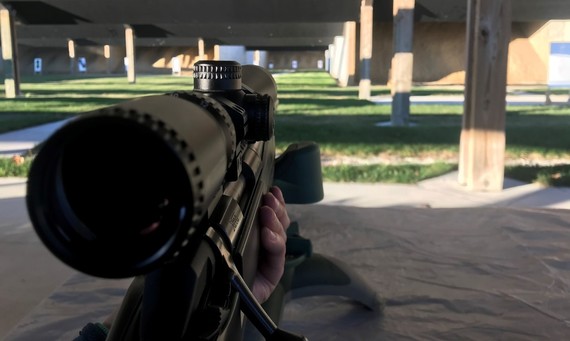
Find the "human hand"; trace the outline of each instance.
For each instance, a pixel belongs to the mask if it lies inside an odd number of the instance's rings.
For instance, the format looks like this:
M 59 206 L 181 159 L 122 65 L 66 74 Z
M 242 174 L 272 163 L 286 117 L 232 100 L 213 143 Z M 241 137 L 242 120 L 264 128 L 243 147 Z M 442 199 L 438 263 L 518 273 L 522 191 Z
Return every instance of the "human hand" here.
M 262 201 L 262 205 L 259 210 L 260 236 L 260 243 L 261 249 L 259 258 L 257 272 L 254 281 L 252 291 L 257 300 L 261 303 L 267 300 L 279 282 L 282 276 L 284 271 L 286 247 L 286 230 L 291 222 L 287 212 L 282 192 L 278 187 L 272 187 L 268 193 L 263 196 Z

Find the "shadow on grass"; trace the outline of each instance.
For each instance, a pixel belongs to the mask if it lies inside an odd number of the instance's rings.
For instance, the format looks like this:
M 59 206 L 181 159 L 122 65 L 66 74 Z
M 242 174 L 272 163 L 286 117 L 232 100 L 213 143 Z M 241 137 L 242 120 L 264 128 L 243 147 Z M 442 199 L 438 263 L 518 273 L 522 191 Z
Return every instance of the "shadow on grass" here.
M 63 98 L 67 97 L 72 98 L 81 98 L 79 97 L 72 97 L 73 95 L 82 96 L 95 96 L 118 95 L 122 95 L 125 97 L 135 97 L 147 95 L 152 93 L 147 90 L 137 89 L 103 89 L 99 90 L 85 89 L 75 89 L 67 88 L 62 90 L 54 89 L 50 89 L 40 90 L 36 89 L 25 91 L 25 94 L 28 94 L 32 96 L 58 96 L 58 98 Z M 23 97 L 22 100 L 32 99 L 34 97 Z M 160 94 L 165 91 L 156 91 Z M 49 100 L 49 98 L 40 98 L 40 99 Z
M 48 75 L 24 76 L 21 78 L 21 82 L 24 83 L 37 84 L 49 82 L 72 81 L 83 80 L 81 79 L 89 80 L 101 78 L 111 78 L 116 79 L 125 78 L 126 80 L 126 75 L 98 74 L 86 74 L 80 76 L 76 74 L 46 74 Z
M 29 112 L 11 112 L 13 113 L 0 112 L 0 133 L 3 133 L 35 126 L 62 120 L 74 116 L 74 114 L 68 113 L 52 113 L 27 111 Z
M 505 176 L 517 180 L 529 183 L 537 183 L 544 186 L 565 187 L 570 187 L 570 165 L 556 165 L 554 166 L 510 166 L 505 168 Z
M 511 117 L 524 116 L 528 116 L 533 115 L 535 116 L 543 114 L 544 115 L 548 115 L 548 118 L 551 118 L 555 115 L 570 115 L 570 107 L 566 106 L 553 106 L 537 105 L 535 106 L 511 106 L 507 107 L 507 120 Z
M 559 88 L 551 88 L 549 92 L 553 95 L 566 95 L 570 94 L 570 89 L 566 88 L 567 89 Z M 522 91 L 527 93 L 534 94 L 545 95 L 547 90 L 545 86 L 544 88 L 530 89 L 529 89 Z
M 90 81 L 95 80 L 101 80 L 110 79 L 114 82 L 119 82 L 123 80 L 128 84 L 127 74 L 124 74 L 89 73 L 85 74 L 48 74 L 31 76 L 29 75 L 21 77 L 21 82 L 24 83 L 36 84 L 50 82 L 73 81 L 79 81 L 86 80 Z M 137 80 L 148 78 L 158 78 L 156 79 L 172 77 L 168 71 L 164 73 L 150 74 L 137 75 Z M 181 79 L 186 77 L 178 77 L 175 79 Z
M 37 98 L 31 97 L 29 98 L 20 98 L 5 100 L 5 102 L 12 101 L 16 102 L 39 103 L 43 104 L 46 106 L 50 106 L 54 104 L 61 105 L 67 103 L 71 106 L 82 105 L 86 104 L 101 105 L 109 105 L 117 103 L 126 100 L 119 98 L 95 97 L 65 97 L 43 98 Z
M 421 88 L 419 89 L 412 89 L 412 91 L 411 95 L 414 96 L 423 96 L 444 95 L 464 95 L 464 90 L 433 88 Z
M 378 127 L 375 123 L 390 121 L 390 114 L 353 114 L 349 115 L 277 115 L 276 130 L 277 141 L 281 143 L 291 143 L 301 140 L 311 140 L 323 145 L 348 146 L 355 151 L 361 148 L 364 153 L 374 153 L 381 152 L 388 148 L 395 148 L 399 150 L 409 148 L 427 150 L 434 148 L 438 151 L 442 148 L 454 152 L 458 151 L 461 129 L 461 117 L 452 114 L 448 115 L 425 115 L 413 117 L 418 126 L 412 127 Z M 561 116 L 558 125 L 547 124 L 543 126 L 536 124 L 520 125 L 506 128 L 507 152 L 513 152 L 521 155 L 533 153 L 544 155 L 568 155 L 570 143 L 570 125 L 567 118 Z
M 441 176 L 457 169 L 456 165 L 440 163 L 434 163 L 427 165 L 416 165 L 412 164 L 398 165 L 387 165 L 383 164 L 365 165 L 351 165 L 329 166 L 323 167 L 323 178 L 328 181 L 343 182 L 383 183 L 415 184 L 421 181 L 436 177 Z
M 436 126 L 424 125 L 420 128 L 414 127 L 378 127 L 375 123 L 391 120 L 389 115 L 355 115 L 346 116 L 340 115 L 290 115 L 276 116 L 276 138 L 279 143 L 293 143 L 297 141 L 311 140 L 323 145 L 346 146 L 357 152 L 361 150 L 365 153 L 378 153 L 387 148 L 407 148 L 414 144 L 416 149 L 419 145 L 431 145 L 424 147 L 429 148 L 437 144 L 450 149 L 458 149 L 460 129 L 454 125 L 441 126 L 442 117 L 433 118 L 439 122 Z M 429 117 L 422 117 L 423 122 L 429 121 Z
M 280 105 L 308 106 L 321 107 L 331 107 L 329 106 L 346 108 L 353 107 L 374 106 L 374 104 L 372 104 L 368 101 L 364 100 L 345 98 L 346 97 L 338 98 L 332 98 L 329 95 L 327 99 L 314 98 L 286 98 L 280 99 Z
M 433 163 L 419 165 L 415 164 L 395 165 L 380 164 L 364 165 L 349 165 L 327 166 L 323 167 L 323 178 L 329 181 L 348 182 L 389 183 L 414 184 L 432 178 L 442 176 L 458 169 L 457 164 Z M 505 177 L 527 183 L 537 183 L 546 187 L 570 187 L 570 165 L 559 165 L 555 166 L 516 166 L 506 167 L 505 172 Z
M 358 97 L 358 90 L 348 90 L 336 87 L 332 88 L 327 88 L 323 89 L 319 87 L 318 89 L 303 89 L 299 90 L 294 88 L 286 89 L 279 89 L 277 93 L 281 96 L 288 97 L 286 96 L 303 98 L 304 97 L 316 97 L 316 99 L 322 100 L 331 97 Z

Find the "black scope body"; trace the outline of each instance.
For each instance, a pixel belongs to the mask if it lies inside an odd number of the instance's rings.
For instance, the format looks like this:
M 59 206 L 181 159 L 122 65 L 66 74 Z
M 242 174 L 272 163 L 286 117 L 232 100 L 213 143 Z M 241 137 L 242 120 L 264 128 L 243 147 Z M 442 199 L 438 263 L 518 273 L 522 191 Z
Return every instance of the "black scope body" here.
M 122 278 L 146 273 L 177 257 L 197 239 L 201 225 L 212 201 L 219 194 L 224 183 L 237 179 L 241 152 L 249 142 L 273 139 L 273 112 L 276 101 L 276 87 L 273 77 L 263 68 L 229 61 L 197 62 L 194 67 L 194 89 L 162 95 L 148 96 L 82 114 L 67 123 L 44 142 L 33 162 L 28 176 L 27 205 L 29 216 L 37 233 L 48 249 L 65 263 L 82 272 L 99 277 Z

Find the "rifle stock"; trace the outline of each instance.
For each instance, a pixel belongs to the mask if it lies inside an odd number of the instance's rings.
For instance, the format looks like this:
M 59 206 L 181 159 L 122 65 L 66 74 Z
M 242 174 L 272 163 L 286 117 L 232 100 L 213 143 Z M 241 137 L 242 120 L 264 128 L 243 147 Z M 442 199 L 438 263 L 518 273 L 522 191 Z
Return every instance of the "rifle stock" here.
M 200 62 L 195 65 L 194 91 L 144 97 L 82 115 L 63 127 L 45 142 L 33 162 L 28 179 L 27 205 L 32 224 L 43 242 L 63 262 L 84 273 L 105 278 L 134 277 L 107 340 L 242 340 L 245 321 L 242 310 L 268 340 L 304 340 L 304 338 L 279 330 L 249 291 L 255 275 L 259 250 L 257 215 L 262 196 L 274 182 L 275 166 L 275 146 L 273 131 L 277 91 L 273 77 L 262 68 L 244 65 L 242 85 L 241 66 L 234 62 Z M 310 200 L 322 198 L 322 185 L 314 184 L 318 194 Z

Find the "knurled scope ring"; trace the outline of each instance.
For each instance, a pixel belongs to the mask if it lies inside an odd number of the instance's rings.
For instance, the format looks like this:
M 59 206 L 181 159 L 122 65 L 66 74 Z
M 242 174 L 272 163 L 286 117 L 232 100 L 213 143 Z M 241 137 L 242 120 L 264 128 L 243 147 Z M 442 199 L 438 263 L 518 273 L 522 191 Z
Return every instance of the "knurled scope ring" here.
M 176 92 L 169 95 L 174 96 L 190 101 L 195 104 L 198 105 L 206 110 L 227 128 L 224 131 L 229 142 L 230 152 L 228 156 L 228 164 L 230 164 L 234 155 L 235 155 L 237 143 L 237 139 L 235 127 L 233 121 L 228 113 L 221 104 L 207 96 L 192 92 Z

